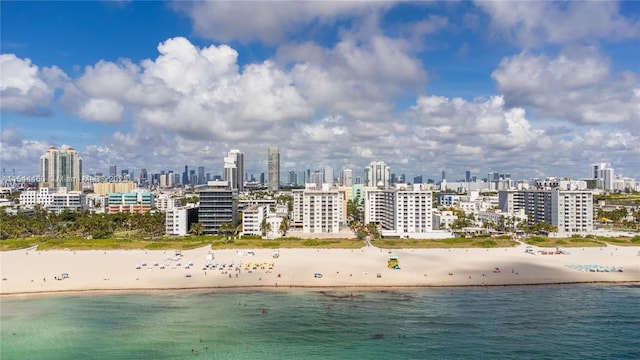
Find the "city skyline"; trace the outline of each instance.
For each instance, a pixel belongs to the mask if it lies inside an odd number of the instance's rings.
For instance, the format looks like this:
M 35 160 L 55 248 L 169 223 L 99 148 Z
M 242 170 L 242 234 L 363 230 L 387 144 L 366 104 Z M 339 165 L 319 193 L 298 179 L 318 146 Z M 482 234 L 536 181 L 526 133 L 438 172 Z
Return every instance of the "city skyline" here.
M 466 179 L 466 171 L 482 180 L 489 172 L 510 172 L 514 178 L 554 177 L 589 178 L 588 164 L 607 163 L 622 175 L 640 179 L 640 76 L 638 69 L 640 26 L 640 5 L 635 2 L 481 2 L 286 2 L 275 6 L 267 2 L 190 2 L 3 2 L 1 15 L 1 167 L 18 176 L 38 176 L 40 156 L 50 147 L 74 147 L 83 158 L 83 173 L 110 172 L 110 166 L 152 173 L 165 169 L 180 175 L 184 166 L 222 176 L 222 160 L 230 149 L 240 149 L 244 155 L 244 174 L 259 175 L 268 171 L 266 148 L 280 148 L 281 181 L 288 171 L 331 167 L 334 179 L 342 168 L 353 169 L 355 178 L 372 161 L 385 161 L 392 173 L 440 180 L 440 172 L 454 179 Z M 261 22 L 240 21 L 259 11 Z

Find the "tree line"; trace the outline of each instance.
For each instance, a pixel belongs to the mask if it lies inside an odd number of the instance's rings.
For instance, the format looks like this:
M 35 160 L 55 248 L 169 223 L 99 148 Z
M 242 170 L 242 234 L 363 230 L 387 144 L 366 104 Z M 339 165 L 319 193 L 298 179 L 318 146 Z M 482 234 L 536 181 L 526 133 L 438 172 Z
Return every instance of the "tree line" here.
M 151 237 L 164 235 L 165 229 L 165 214 L 160 212 L 132 213 L 102 214 L 91 213 L 87 211 L 76 211 L 64 210 L 58 214 L 50 212 L 40 207 L 36 206 L 33 213 L 29 214 L 25 213 L 9 214 L 3 208 L 0 212 L 0 239 L 23 238 L 33 236 L 67 237 L 74 236 L 97 239 L 110 237 L 116 233 L 126 231 L 141 237 Z

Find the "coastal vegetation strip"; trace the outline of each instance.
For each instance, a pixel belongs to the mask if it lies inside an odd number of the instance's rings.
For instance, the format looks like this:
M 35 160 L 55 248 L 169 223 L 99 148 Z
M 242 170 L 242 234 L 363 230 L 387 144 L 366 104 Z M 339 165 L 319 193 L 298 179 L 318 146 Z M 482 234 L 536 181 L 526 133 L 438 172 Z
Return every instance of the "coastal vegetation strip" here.
M 275 239 L 246 238 L 238 239 L 230 239 L 223 236 L 192 235 L 183 237 L 157 237 L 153 239 L 139 235 L 129 233 L 124 237 L 111 237 L 100 239 L 90 239 L 79 237 L 31 237 L 0 240 L 0 251 L 24 249 L 37 245 L 38 250 L 114 250 L 141 249 L 154 250 L 177 249 L 187 250 L 210 245 L 215 249 L 290 248 L 317 248 L 356 249 L 365 246 L 365 242 L 357 239 L 304 239 L 293 237 L 286 237 Z M 509 236 L 492 237 L 478 236 L 480 237 L 439 239 L 381 239 L 371 240 L 372 245 L 381 248 L 389 249 L 412 248 L 483 248 L 514 247 L 519 244 Z M 542 237 L 532 237 L 520 239 L 524 243 L 540 247 L 602 247 L 608 244 L 620 246 L 640 246 L 640 236 L 630 237 L 593 237 L 552 238 Z

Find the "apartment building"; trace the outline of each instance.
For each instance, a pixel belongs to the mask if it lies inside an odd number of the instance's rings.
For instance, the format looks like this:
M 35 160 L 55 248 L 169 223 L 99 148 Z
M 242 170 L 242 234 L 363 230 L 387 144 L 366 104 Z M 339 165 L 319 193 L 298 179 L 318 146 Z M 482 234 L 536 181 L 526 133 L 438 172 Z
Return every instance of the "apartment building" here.
M 344 219 L 343 205 L 344 201 L 344 194 L 337 191 L 309 190 L 303 191 L 303 233 L 339 233 L 340 226 Z
M 419 184 L 412 187 L 403 186 L 399 188 L 385 190 L 381 189 L 377 190 L 367 190 L 365 194 L 365 223 L 375 223 L 379 225 L 383 236 L 399 236 L 424 237 L 429 233 L 433 232 L 432 191 L 421 190 Z
M 24 208 L 33 208 L 36 204 L 47 210 L 52 212 L 59 213 L 67 209 L 74 211 L 81 208 L 85 201 L 85 195 L 79 191 L 67 191 L 67 187 L 61 187 L 55 192 L 51 192 L 49 188 L 41 188 L 38 190 L 29 190 L 23 191 L 20 195 L 20 205 Z
M 108 193 L 108 213 L 111 214 L 124 212 L 137 213 L 142 213 L 151 211 L 154 205 L 154 198 L 155 194 L 150 192 L 129 192 L 125 193 Z
M 184 236 L 188 234 L 190 229 L 190 225 L 198 221 L 198 207 L 191 207 L 175 207 L 166 210 L 165 217 L 165 234 L 169 236 Z
M 526 216 L 531 223 L 545 222 L 555 226 L 559 234 L 588 233 L 593 231 L 593 194 L 589 191 L 568 191 L 556 189 L 549 190 L 533 190 L 499 191 L 499 208 L 506 213 L 513 214 L 523 209 Z
M 265 204 L 261 204 L 259 205 L 254 205 L 248 208 L 243 211 L 242 224 L 242 233 L 246 235 L 262 235 L 262 231 L 261 226 L 262 222 L 266 219 L 269 214 L 269 206 Z
M 199 222 L 203 225 L 204 234 L 218 234 L 220 226 L 225 223 L 231 223 L 236 227 L 238 223 L 237 211 L 238 207 L 238 193 L 237 189 L 231 189 L 226 181 L 211 181 L 207 183 L 207 187 L 200 190 L 199 194 L 200 198 L 200 205 L 198 214 Z

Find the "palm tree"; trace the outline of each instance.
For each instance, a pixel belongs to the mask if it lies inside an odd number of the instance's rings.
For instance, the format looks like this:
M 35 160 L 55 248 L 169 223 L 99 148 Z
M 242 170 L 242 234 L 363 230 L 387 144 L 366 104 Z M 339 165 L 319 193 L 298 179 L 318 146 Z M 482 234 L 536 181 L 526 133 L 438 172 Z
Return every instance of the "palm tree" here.
M 283 237 L 286 236 L 287 230 L 288 232 L 289 224 L 288 217 L 284 217 L 281 222 L 280 225 L 279 230 Z
M 191 224 L 191 228 L 189 230 L 189 234 L 200 236 L 201 235 L 204 233 L 204 229 L 203 228 L 202 223 L 198 222 Z
M 266 236 L 268 232 L 270 232 L 272 227 L 270 223 L 265 219 L 263 219 L 261 223 L 260 227 L 262 234 L 262 236 Z

